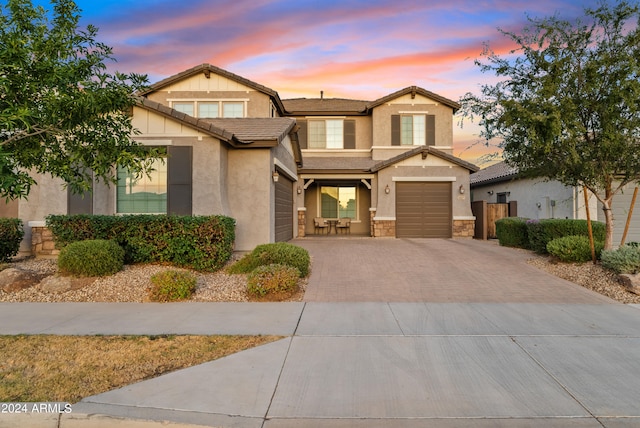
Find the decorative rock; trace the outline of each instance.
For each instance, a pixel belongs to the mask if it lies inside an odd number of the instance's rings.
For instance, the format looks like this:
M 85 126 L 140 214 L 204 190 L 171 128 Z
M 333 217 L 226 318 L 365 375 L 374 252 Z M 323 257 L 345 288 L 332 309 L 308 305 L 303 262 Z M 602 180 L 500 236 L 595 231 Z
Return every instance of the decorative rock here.
M 96 277 L 87 277 L 81 278 L 52 275 L 43 279 L 38 287 L 39 290 L 48 293 L 62 293 L 73 290 L 77 290 L 92 284 L 96 281 Z
M 0 289 L 8 293 L 19 291 L 33 286 L 40 282 L 41 276 L 33 273 L 13 268 L 8 268 L 0 272 Z
M 635 294 L 640 295 L 640 274 L 622 274 L 618 276 L 622 285 L 629 291 Z

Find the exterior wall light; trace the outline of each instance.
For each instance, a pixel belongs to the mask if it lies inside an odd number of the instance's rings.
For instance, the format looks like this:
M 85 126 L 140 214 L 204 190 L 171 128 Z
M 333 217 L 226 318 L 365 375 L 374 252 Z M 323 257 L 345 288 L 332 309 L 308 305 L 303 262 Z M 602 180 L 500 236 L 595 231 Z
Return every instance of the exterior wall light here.
M 389 194 L 391 190 L 388 184 L 387 184 L 384 190 L 385 194 Z
M 459 187 L 459 192 L 460 194 L 464 194 L 465 192 L 464 186 L 461 184 Z
M 278 182 L 279 178 L 279 173 L 276 171 L 275 170 L 272 174 L 273 182 Z
M 493 192 L 495 191 L 491 190 L 487 192 L 489 195 L 493 195 L 495 193 Z
M 297 189 L 297 194 L 301 194 L 302 192 L 302 190 L 300 186 L 298 186 Z

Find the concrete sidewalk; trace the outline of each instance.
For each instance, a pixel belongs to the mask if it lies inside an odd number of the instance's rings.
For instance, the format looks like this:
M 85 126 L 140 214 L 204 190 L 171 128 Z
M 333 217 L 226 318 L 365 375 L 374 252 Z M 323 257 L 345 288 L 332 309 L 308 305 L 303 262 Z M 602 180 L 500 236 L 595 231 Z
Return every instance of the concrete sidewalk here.
M 230 325 L 245 325 L 232 333 L 290 334 L 285 339 L 207 363 L 91 397 L 73 405 L 73 413 L 49 421 L 50 425 L 36 425 L 38 417 L 0 418 L 0 426 L 34 426 L 40 428 L 104 427 L 109 426 L 155 427 L 152 421 L 227 427 L 459 427 L 639 427 L 640 409 L 636 395 L 640 389 L 640 309 L 623 304 L 435 303 L 368 303 L 218 304 L 183 303 L 162 305 L 162 311 L 149 304 L 114 305 L 110 304 L 0 304 L 0 333 L 95 334 L 99 318 L 125 321 L 103 324 L 99 334 L 143 334 L 141 323 L 148 326 L 165 323 L 163 333 L 188 333 L 185 325 L 193 325 L 198 334 L 228 333 Z M 45 319 L 55 320 L 48 328 L 42 325 Z M 166 324 L 167 313 L 178 322 Z
M 410 428 L 425 427 L 600 427 L 619 428 L 640 426 L 640 307 L 625 305 L 526 265 L 529 253 L 477 241 L 353 239 L 299 239 L 295 243 L 309 249 L 314 264 L 303 303 L 175 303 L 171 304 L 59 303 L 0 303 L 0 334 L 248 334 L 283 335 L 284 339 L 214 361 L 87 398 L 73 405 L 72 414 L 11 416 L 0 414 L 0 427 L 74 428 L 186 426 L 190 424 L 224 427 Z

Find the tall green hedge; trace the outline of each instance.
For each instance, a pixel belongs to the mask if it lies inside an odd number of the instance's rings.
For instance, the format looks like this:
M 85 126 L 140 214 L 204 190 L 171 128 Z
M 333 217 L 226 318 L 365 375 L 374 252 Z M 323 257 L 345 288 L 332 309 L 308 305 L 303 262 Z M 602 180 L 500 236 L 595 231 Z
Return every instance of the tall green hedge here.
M 13 256 L 17 255 L 24 235 L 23 224 L 21 220 L 16 218 L 0 218 L 0 262 L 9 261 Z
M 529 242 L 527 231 L 527 219 L 518 217 L 505 217 L 500 219 L 496 220 L 496 234 L 500 245 L 504 246 L 522 248 L 528 248 Z
M 235 238 L 235 220 L 225 216 L 192 216 L 140 215 L 110 216 L 86 215 L 52 215 L 47 217 L 47 226 L 53 234 L 57 246 L 61 248 L 72 242 L 90 239 L 103 239 L 116 241 L 125 251 L 125 261 L 129 263 L 150 262 L 168 262 L 178 266 L 191 268 L 201 271 L 214 271 L 220 269 L 232 255 Z
M 542 220 L 531 220 L 527 221 L 527 230 L 529 241 L 529 249 L 541 254 L 547 254 L 547 245 L 550 241 L 567 236 L 588 236 L 588 226 L 586 220 L 564 219 L 544 219 Z M 594 241 L 605 241 L 605 224 L 601 222 L 591 221 L 594 239 Z

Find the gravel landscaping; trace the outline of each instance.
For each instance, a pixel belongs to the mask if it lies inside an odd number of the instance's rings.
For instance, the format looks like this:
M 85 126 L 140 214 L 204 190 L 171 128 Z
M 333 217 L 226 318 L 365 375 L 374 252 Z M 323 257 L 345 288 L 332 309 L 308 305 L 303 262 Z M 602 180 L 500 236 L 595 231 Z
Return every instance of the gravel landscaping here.
M 158 272 L 169 269 L 177 269 L 168 265 L 126 265 L 122 271 L 112 276 L 85 280 L 80 288 L 62 292 L 43 291 L 39 285 L 9 293 L 0 290 L 0 301 L 7 302 L 147 302 L 151 276 Z M 619 282 L 616 274 L 592 263 L 576 264 L 563 263 L 555 261 L 550 257 L 532 255 L 528 263 L 540 269 L 604 295 L 622 303 L 640 304 L 640 296 L 627 291 Z M 223 270 L 213 273 L 198 273 L 197 291 L 191 301 L 208 302 L 238 302 L 249 301 L 246 291 L 246 274 L 228 275 Z M 10 263 L 10 267 L 28 271 L 41 276 L 55 274 L 57 270 L 56 261 L 41 259 L 27 259 Z M 288 300 L 293 301 L 303 301 L 306 280 L 300 280 L 301 291 Z

